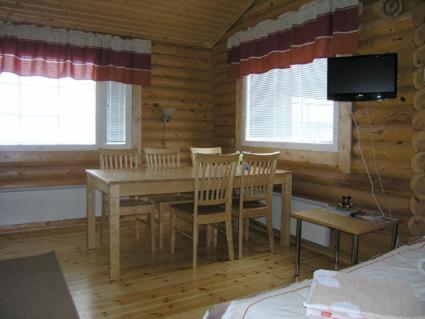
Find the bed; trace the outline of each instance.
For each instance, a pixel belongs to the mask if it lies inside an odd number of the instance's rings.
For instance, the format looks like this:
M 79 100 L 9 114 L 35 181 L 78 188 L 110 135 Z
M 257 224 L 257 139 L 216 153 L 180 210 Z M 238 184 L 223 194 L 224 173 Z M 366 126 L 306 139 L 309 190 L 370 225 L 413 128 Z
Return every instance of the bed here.
M 274 319 L 280 318 L 303 319 L 308 318 L 305 313 L 303 302 L 309 294 L 309 288 L 312 280 L 306 280 L 300 283 L 295 283 L 287 287 L 264 292 L 251 297 L 233 301 L 223 304 L 216 305 L 205 313 L 203 319 L 254 319 L 263 318 Z M 341 272 L 352 273 L 364 275 L 378 279 L 393 278 L 399 279 L 408 282 L 413 289 L 416 296 L 423 309 L 425 309 L 425 237 L 414 244 L 401 247 L 377 258 L 367 261 L 347 269 L 341 270 Z

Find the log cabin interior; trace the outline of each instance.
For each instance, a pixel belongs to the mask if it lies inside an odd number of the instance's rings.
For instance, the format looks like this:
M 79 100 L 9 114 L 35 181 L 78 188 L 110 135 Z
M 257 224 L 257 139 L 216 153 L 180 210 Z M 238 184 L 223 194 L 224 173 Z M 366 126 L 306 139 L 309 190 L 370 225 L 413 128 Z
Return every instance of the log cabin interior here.
M 0 318 L 203 318 L 425 318 L 425 4 L 423 0 L 75 0 L 0 0 Z M 347 94 L 341 83 L 353 84 L 350 97 L 329 96 L 333 88 Z M 332 68 L 344 60 L 346 68 Z

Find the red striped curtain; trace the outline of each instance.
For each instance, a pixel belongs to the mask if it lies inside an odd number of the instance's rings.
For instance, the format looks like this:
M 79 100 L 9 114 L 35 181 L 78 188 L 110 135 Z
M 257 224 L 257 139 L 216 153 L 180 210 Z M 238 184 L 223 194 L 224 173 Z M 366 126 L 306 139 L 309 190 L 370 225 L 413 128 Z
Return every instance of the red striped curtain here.
M 0 21 L 0 72 L 9 72 L 23 76 L 41 76 L 51 78 L 58 78 L 69 77 L 79 80 L 114 81 L 128 84 L 149 85 L 150 81 L 151 58 L 150 53 L 152 42 L 138 39 L 125 39 L 115 36 L 46 27 L 41 27 L 30 25 L 16 25 Z
M 254 27 L 235 34 L 229 38 L 227 44 L 228 66 L 228 77 L 233 79 L 250 74 L 264 73 L 272 69 L 281 68 L 287 68 L 294 64 L 303 64 L 311 62 L 316 58 L 330 57 L 339 54 L 352 54 L 357 48 L 357 38 L 359 25 L 358 0 L 317 0 L 301 7 L 298 11 L 285 13 L 275 20 L 265 20 Z

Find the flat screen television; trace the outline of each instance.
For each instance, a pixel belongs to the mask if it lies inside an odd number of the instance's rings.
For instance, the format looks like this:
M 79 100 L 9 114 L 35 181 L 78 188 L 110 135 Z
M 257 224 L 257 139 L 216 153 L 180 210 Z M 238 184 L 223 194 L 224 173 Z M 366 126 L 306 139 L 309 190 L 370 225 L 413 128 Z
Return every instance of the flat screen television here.
M 327 96 L 329 100 L 340 101 L 356 101 L 379 100 L 395 98 L 397 95 L 397 53 L 391 53 L 389 54 L 365 55 L 360 56 L 340 57 L 336 57 L 328 58 L 328 67 Z

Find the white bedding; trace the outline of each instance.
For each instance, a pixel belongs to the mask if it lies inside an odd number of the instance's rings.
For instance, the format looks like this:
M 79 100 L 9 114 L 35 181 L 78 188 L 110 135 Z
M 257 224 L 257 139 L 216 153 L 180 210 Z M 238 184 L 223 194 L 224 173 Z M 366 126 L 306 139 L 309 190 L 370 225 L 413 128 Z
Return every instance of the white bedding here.
M 221 319 L 257 319 L 261 318 L 274 319 L 290 318 L 293 319 L 303 319 L 308 318 L 305 313 L 305 309 L 302 304 L 308 295 L 311 280 L 307 280 L 300 283 L 296 283 L 284 288 L 274 290 L 259 294 L 250 298 L 233 301 L 229 304 Z M 380 279 L 391 278 L 397 278 L 405 281 L 409 283 L 413 289 L 417 298 L 421 305 L 425 309 L 425 242 L 421 242 L 410 246 L 404 246 L 374 259 L 360 264 L 353 267 L 342 270 L 342 272 L 361 274 L 367 276 Z M 204 319 L 208 318 L 208 312 L 204 315 Z

